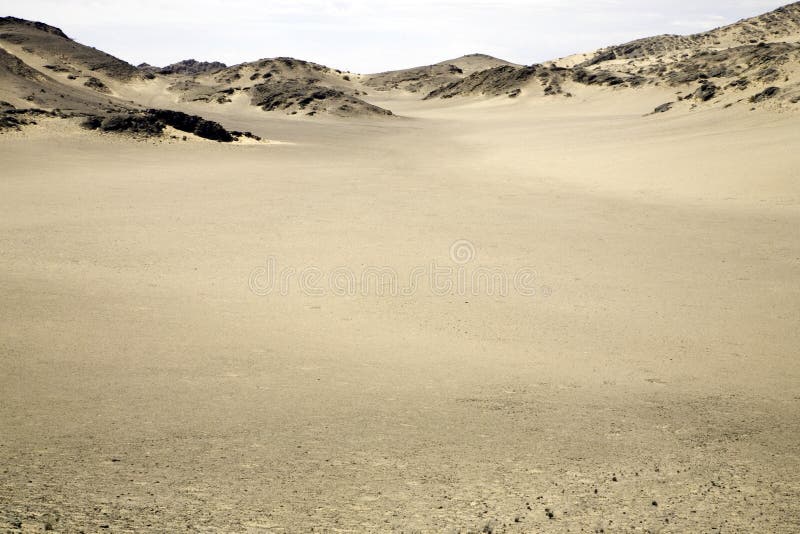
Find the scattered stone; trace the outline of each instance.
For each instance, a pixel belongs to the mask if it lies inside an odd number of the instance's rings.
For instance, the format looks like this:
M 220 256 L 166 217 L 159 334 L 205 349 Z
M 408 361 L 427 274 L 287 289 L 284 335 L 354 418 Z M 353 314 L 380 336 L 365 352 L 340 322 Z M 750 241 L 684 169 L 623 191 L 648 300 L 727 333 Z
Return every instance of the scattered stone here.
M 43 67 L 49 70 L 51 70 L 55 72 L 70 72 L 70 69 L 60 65 L 44 65 Z
M 231 135 L 237 139 L 243 137 L 251 139 L 257 141 L 261 141 L 262 139 L 260 136 L 256 135 L 251 132 L 231 131 Z M 182 136 L 184 141 L 187 139 L 186 136 Z
M 772 86 L 767 88 L 763 91 L 751 97 L 750 100 L 751 103 L 757 103 L 774 97 L 780 92 L 780 88 Z
M 672 107 L 674 103 L 670 102 L 657 106 L 652 113 L 656 114 L 660 113 L 664 113 L 672 109 Z
M 747 78 L 740 78 L 730 83 L 727 87 L 732 88 L 737 88 L 741 90 L 745 89 L 749 86 L 750 82 Z
M 708 101 L 712 99 L 716 96 L 719 89 L 716 85 L 710 82 L 703 82 L 701 85 L 693 94 L 694 97 L 704 102 Z
M 106 93 L 106 94 L 111 92 L 109 88 L 99 79 L 95 77 L 90 77 L 83 85 L 94 90 L 102 93 Z
M 618 86 L 625 85 L 625 80 L 619 76 L 608 71 L 603 70 L 590 72 L 581 68 L 573 69 L 573 77 L 576 82 L 588 85 L 599 85 Z
M 226 68 L 227 64 L 220 62 L 201 62 L 194 59 L 188 59 L 167 66 L 156 71 L 161 74 L 168 75 L 178 74 L 187 75 L 194 75 L 217 72 Z
M 288 80 L 281 82 L 270 81 L 255 86 L 250 89 L 251 103 L 261 108 L 265 111 L 284 111 L 288 113 L 295 111 L 306 111 L 308 115 L 314 115 L 318 112 L 330 112 L 347 116 L 360 114 L 392 116 L 392 111 L 376 106 L 340 90 L 320 85 L 316 83 L 303 83 L 297 80 Z

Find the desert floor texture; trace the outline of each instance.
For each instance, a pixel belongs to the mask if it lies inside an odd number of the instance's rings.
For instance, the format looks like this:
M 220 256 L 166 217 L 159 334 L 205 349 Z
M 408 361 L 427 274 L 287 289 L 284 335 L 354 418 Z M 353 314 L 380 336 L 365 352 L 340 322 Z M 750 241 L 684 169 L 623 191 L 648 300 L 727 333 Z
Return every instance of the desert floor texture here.
M 800 132 L 795 114 L 717 108 L 641 116 L 667 98 L 657 87 L 621 99 L 603 87 L 570 100 L 527 99 L 422 101 L 397 97 L 385 104 L 398 116 L 366 120 L 276 118 L 251 107 L 226 108 L 225 125 L 253 131 L 270 142 L 228 145 L 202 140 L 140 141 L 88 132 L 61 121 L 4 135 L 0 147 L 0 529 L 34 531 L 473 532 L 796 532 L 800 530 L 800 179 Z M 399 295 L 380 291 L 309 294 L 296 285 L 265 296 L 250 286 L 270 257 L 282 268 L 352 271 L 388 267 L 402 275 L 430 265 L 535 271 L 535 294 L 435 291 L 425 285 Z M 454 263 L 452 245 L 466 246 L 469 263 Z

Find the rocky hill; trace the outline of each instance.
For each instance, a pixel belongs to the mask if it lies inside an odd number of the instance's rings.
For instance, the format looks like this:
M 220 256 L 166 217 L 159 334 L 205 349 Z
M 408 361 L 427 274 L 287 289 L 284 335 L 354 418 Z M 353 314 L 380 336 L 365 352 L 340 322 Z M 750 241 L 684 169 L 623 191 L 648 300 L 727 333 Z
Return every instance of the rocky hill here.
M 128 80 L 140 76 L 139 70 L 132 65 L 111 55 L 91 47 L 80 44 L 71 39 L 61 30 L 40 22 L 34 22 L 12 17 L 0 18 L 0 45 L 8 51 L 17 55 L 23 59 L 30 59 L 34 63 L 41 63 L 45 68 L 58 73 L 67 73 L 78 76 L 98 75 L 120 80 Z
M 144 63 L 137 66 L 140 71 L 151 74 L 180 75 L 196 75 L 210 72 L 214 72 L 227 68 L 226 64 L 214 61 L 213 62 L 199 61 L 192 59 L 188 59 L 162 67 L 157 67 Z
M 357 76 L 314 63 L 290 58 L 272 58 L 236 65 L 215 71 L 177 78 L 168 88 L 182 101 L 225 104 L 240 96 L 265 111 L 296 115 L 311 115 L 324 114 L 340 116 L 389 116 L 391 112 L 368 103 L 359 97 L 365 93 L 360 88 Z
M 310 62 L 289 58 L 266 59 L 229 67 L 219 62 L 206 62 L 189 59 L 161 68 L 143 64 L 137 67 L 103 52 L 73 41 L 61 30 L 43 23 L 7 17 L 0 19 L 0 66 L 3 85 L 0 89 L 0 99 L 19 109 L 26 106 L 80 113 L 119 113 L 125 110 L 140 112 L 144 107 L 137 102 L 139 95 L 149 102 L 151 92 L 160 87 L 167 87 L 166 99 L 173 100 L 178 108 L 184 103 L 227 104 L 239 95 L 255 107 L 267 112 L 309 116 L 319 115 L 350 116 L 391 116 L 391 112 L 360 99 L 366 93 L 357 76 Z
M 431 65 L 369 75 L 364 76 L 364 84 L 374 90 L 383 91 L 400 90 L 415 93 L 427 94 L 436 89 L 462 80 L 472 74 L 494 68 L 507 66 L 514 67 L 519 66 L 506 61 L 482 54 L 473 54 Z
M 683 89 L 681 99 L 713 103 L 717 100 L 725 105 L 741 102 L 751 104 L 773 99 L 793 104 L 798 102 L 800 92 L 800 1 L 780 8 L 772 12 L 706 32 L 687 36 L 666 35 L 644 39 L 602 49 L 578 66 L 590 71 L 598 69 L 610 70 L 622 76 L 640 76 L 650 85 L 662 85 Z
M 138 69 L 119 59 L 71 40 L 60 29 L 41 23 L 8 17 L 0 19 L 0 131 L 11 129 L 16 130 L 47 118 L 70 119 L 81 123 L 88 129 L 146 137 L 161 136 L 168 127 L 201 138 L 223 142 L 231 142 L 244 137 L 256 139 L 252 134 L 229 131 L 218 123 L 177 111 L 158 109 L 146 109 L 136 102 L 122 98 L 110 86 L 123 87 L 130 83 L 145 82 L 148 76 Z
M 120 124 L 142 125 L 154 121 L 172 127 L 161 117 L 148 112 L 154 102 L 196 117 L 204 108 L 223 115 L 228 104 L 257 113 L 269 113 L 308 117 L 322 116 L 376 118 L 392 116 L 392 112 L 369 101 L 373 95 L 397 92 L 429 100 L 469 97 L 518 97 L 567 98 L 589 92 L 589 86 L 619 93 L 657 87 L 669 97 L 656 109 L 641 112 L 667 112 L 679 108 L 747 106 L 800 110 L 800 1 L 759 16 L 706 32 L 690 35 L 667 35 L 645 38 L 542 64 L 523 66 L 482 54 L 473 54 L 426 66 L 366 75 L 354 74 L 315 63 L 286 57 L 270 58 L 234 65 L 188 59 L 162 68 L 144 64 L 136 67 L 118 58 L 70 39 L 62 30 L 46 24 L 12 17 L 0 18 L 0 110 L 11 125 L 24 119 L 25 108 L 62 116 L 100 117 L 97 129 L 103 130 L 104 118 L 129 114 L 131 121 L 111 120 L 112 132 Z
M 474 74 L 431 91 L 425 98 L 448 98 L 479 95 L 516 97 L 524 92 L 546 95 L 570 95 L 582 86 L 592 85 L 633 88 L 649 86 L 664 86 L 675 88 L 675 100 L 664 104 L 659 111 L 668 111 L 678 105 L 698 106 L 769 105 L 792 107 L 800 101 L 800 2 L 788 5 L 766 14 L 703 33 L 688 36 L 666 35 L 642 39 L 601 49 L 584 56 L 584 61 L 565 60 L 527 67 L 501 67 Z

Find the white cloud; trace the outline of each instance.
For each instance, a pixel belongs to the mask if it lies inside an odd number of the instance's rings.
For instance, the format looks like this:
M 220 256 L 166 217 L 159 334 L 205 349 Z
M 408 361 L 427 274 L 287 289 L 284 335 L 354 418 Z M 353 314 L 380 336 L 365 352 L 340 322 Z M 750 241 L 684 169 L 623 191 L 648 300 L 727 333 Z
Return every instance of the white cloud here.
M 278 55 L 294 56 L 356 71 L 368 72 L 430 63 L 462 54 L 480 51 L 523 63 L 531 63 L 658 33 L 686 33 L 704 30 L 779 7 L 781 1 L 759 0 L 651 0 L 413 0 L 390 2 L 359 0 L 172 0 L 140 0 L 134 3 L 108 0 L 28 0 L 23 4 L 15 0 L 0 0 L 0 13 L 39 20 L 61 27 L 68 35 L 131 61 L 164 64 L 189 57 L 233 63 Z

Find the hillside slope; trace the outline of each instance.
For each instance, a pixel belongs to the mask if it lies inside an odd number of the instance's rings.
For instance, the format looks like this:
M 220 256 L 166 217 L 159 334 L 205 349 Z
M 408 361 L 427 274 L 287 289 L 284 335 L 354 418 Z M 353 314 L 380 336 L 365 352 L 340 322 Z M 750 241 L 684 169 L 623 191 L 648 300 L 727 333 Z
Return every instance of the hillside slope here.
M 482 54 L 472 54 L 426 66 L 366 75 L 350 73 L 308 61 L 285 57 L 271 58 L 230 66 L 217 62 L 186 60 L 161 68 L 143 64 L 137 67 L 99 50 L 73 41 L 60 28 L 12 17 L 0 18 L 0 97 L 5 109 L 33 107 L 69 114 L 141 113 L 150 108 L 161 107 L 198 114 L 211 113 L 224 117 L 233 109 L 256 116 L 266 113 L 304 117 L 324 116 L 375 119 L 392 115 L 392 99 L 413 97 L 431 101 L 464 97 L 526 97 L 555 98 L 584 97 L 600 90 L 624 95 L 643 88 L 658 88 L 666 99 L 657 109 L 642 109 L 642 113 L 667 112 L 673 109 L 742 106 L 757 109 L 798 110 L 800 102 L 800 1 L 771 12 L 699 34 L 654 36 L 542 64 L 523 66 Z
M 111 55 L 91 47 L 80 44 L 71 39 L 62 30 L 40 22 L 33 22 L 13 17 L 0 18 L 0 44 L 7 50 L 33 63 L 39 63 L 38 59 L 45 68 L 57 73 L 66 73 L 78 76 L 100 76 L 118 80 L 128 80 L 140 76 L 140 71 L 132 65 Z
M 367 75 L 363 77 L 364 84 L 369 87 L 378 91 L 400 90 L 409 92 L 426 94 L 443 86 L 457 82 L 477 72 L 500 67 L 518 67 L 518 65 L 483 54 L 471 54 L 454 59 L 444 61 L 431 65 Z
M 252 105 L 267 111 L 273 111 L 293 115 L 307 115 L 326 114 L 344 117 L 355 116 L 384 116 L 391 115 L 390 111 L 368 103 L 361 98 L 360 84 L 356 80 L 357 76 L 314 63 L 291 58 L 271 58 L 187 76 L 172 77 L 168 90 L 175 94 L 180 101 L 225 104 L 241 95 Z
M 659 107 L 659 111 L 667 111 L 677 106 L 697 107 L 742 105 L 792 109 L 800 102 L 800 1 L 768 13 L 703 33 L 688 36 L 666 35 L 642 39 L 547 63 L 528 67 L 498 67 L 456 80 L 430 92 L 426 98 L 451 98 L 459 96 L 517 96 L 524 92 L 546 96 L 578 94 L 583 86 L 594 85 L 622 88 L 657 86 L 674 88 L 675 99 Z

